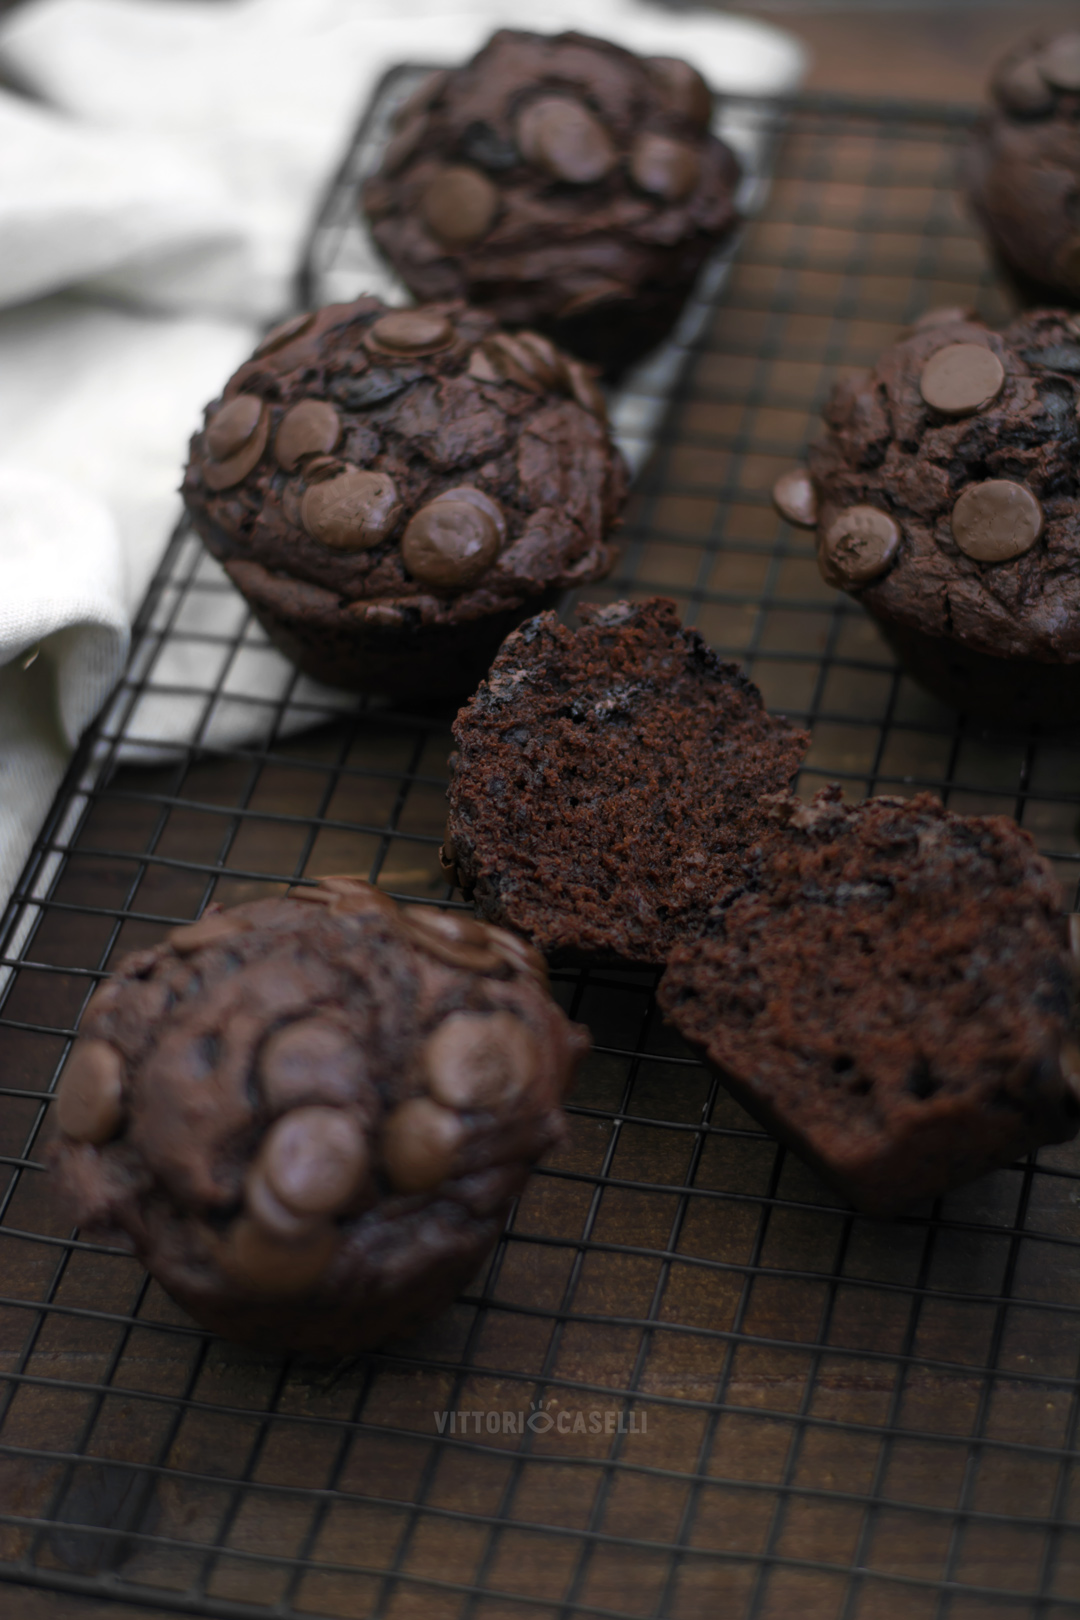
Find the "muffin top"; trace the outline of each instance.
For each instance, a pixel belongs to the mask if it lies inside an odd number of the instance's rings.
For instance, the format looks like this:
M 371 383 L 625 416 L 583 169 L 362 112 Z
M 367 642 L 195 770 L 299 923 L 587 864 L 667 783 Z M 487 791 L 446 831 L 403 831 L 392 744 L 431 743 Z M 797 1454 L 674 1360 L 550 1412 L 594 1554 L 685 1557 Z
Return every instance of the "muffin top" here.
M 1053 117 L 1060 117 L 1074 124 L 1080 119 L 1080 33 L 1070 32 L 1048 38 L 1030 38 L 1011 50 L 994 69 L 990 86 L 993 101 L 1001 111 L 1019 120 L 1041 121 Z
M 662 962 L 674 943 L 699 931 L 723 886 L 740 880 L 743 859 L 765 825 L 760 798 L 790 785 L 809 743 L 804 732 L 765 711 L 759 691 L 734 664 L 722 661 L 695 631 L 681 627 L 674 602 L 655 600 L 579 609 L 585 623 L 576 631 L 541 613 L 507 638 L 490 675 L 455 720 L 446 854 L 484 916 L 517 929 L 553 958 Z
M 369 1307 L 371 1320 L 355 1325 L 357 1340 L 424 1302 L 409 1299 L 409 1277 L 425 1275 L 429 1258 L 450 1260 L 472 1242 L 520 1184 L 525 1170 L 562 1132 L 559 1101 L 588 1039 L 550 999 L 543 963 L 524 942 L 474 921 L 426 907 L 401 907 L 362 880 L 339 876 L 281 897 L 208 912 L 194 924 L 175 928 L 160 946 L 127 957 L 89 1004 L 57 1096 L 58 1168 L 80 1221 L 126 1238 L 168 1289 L 229 1325 L 229 1309 L 264 1302 L 321 1301 L 325 1320 L 288 1325 L 290 1343 L 316 1342 L 343 1329 L 333 1309 Z
M 609 42 L 573 32 L 553 37 L 500 29 L 466 67 L 431 75 L 402 108 L 380 170 L 364 187 L 363 202 L 378 242 L 418 297 L 468 295 L 511 324 L 576 316 L 629 296 L 656 267 L 657 254 L 693 237 L 717 238 L 733 224 L 738 164 L 728 147 L 710 134 L 711 95 L 702 77 L 683 60 L 663 57 L 643 58 Z
M 1028 41 L 1010 53 L 995 70 L 990 87 L 994 111 L 981 120 L 964 159 L 965 180 L 972 202 L 1008 263 L 1032 283 L 1028 302 L 1050 303 L 1080 297 L 1080 32 Z
M 818 562 L 827 581 L 850 591 L 881 617 L 930 633 L 955 638 L 984 653 L 1054 663 L 1080 660 L 1080 501 L 1077 484 L 1080 327 L 1064 310 L 1025 314 L 1000 333 L 950 310 L 884 352 L 873 370 L 837 383 L 824 414 L 829 433 L 807 458 L 818 500 Z
M 607 573 L 614 555 L 605 538 L 625 499 L 625 467 L 606 430 L 603 399 L 589 371 L 537 334 L 504 335 L 490 316 L 454 301 L 412 309 L 390 309 L 370 297 L 294 317 L 268 335 L 207 411 L 203 430 L 194 436 L 182 493 L 204 539 L 225 562 L 250 563 L 329 593 L 361 617 L 385 624 L 466 621 Z

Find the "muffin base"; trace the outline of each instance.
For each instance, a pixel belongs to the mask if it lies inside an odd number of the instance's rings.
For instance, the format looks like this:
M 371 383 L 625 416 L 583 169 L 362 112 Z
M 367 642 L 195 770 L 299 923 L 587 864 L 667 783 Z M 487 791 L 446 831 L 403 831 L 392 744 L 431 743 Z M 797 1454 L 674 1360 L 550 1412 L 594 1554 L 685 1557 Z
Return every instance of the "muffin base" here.
M 1041 663 L 1034 660 L 998 657 L 979 652 L 954 639 L 931 635 L 874 615 L 875 621 L 906 672 L 932 695 L 994 727 L 1013 730 L 1037 726 L 1048 731 L 1061 731 L 1080 726 L 1080 663 Z
M 371 603 L 366 617 L 341 604 L 337 597 L 322 588 L 272 575 L 257 562 L 234 560 L 224 566 L 272 642 L 304 673 L 323 683 L 366 694 L 386 696 L 405 706 L 442 710 L 455 708 L 478 688 L 507 634 L 537 612 L 556 606 L 563 592 L 553 589 L 511 608 L 466 622 L 432 625 L 378 622 Z

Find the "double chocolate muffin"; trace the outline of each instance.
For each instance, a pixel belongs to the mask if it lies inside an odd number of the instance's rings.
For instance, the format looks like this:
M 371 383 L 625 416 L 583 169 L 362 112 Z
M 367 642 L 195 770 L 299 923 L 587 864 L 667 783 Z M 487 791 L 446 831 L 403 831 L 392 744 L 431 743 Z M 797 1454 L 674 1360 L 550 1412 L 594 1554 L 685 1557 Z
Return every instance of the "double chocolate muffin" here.
M 1027 834 L 1003 817 L 964 817 L 948 813 L 928 794 L 909 801 L 881 797 L 848 809 L 835 786 L 821 791 L 809 806 L 787 797 L 774 805 L 778 836 L 763 841 L 750 882 L 723 902 L 701 938 L 674 951 L 659 991 L 660 1005 L 679 1031 L 715 1068 L 741 1105 L 809 1162 L 860 1210 L 883 1215 L 966 1182 L 1041 1145 L 1071 1139 L 1080 1124 L 1080 1055 L 1075 1042 L 1074 972 L 1055 880 Z
M 760 694 L 735 664 L 722 662 L 695 631 L 681 628 L 674 602 L 657 600 L 578 609 L 585 622 L 575 633 L 546 612 L 508 637 L 489 676 L 455 721 L 445 856 L 448 872 L 489 920 L 519 931 L 552 960 L 661 964 L 675 944 L 700 931 L 725 885 L 742 881 L 744 859 L 767 823 L 760 799 L 789 786 L 808 746 L 808 735 L 765 711 Z
M 1000 333 L 950 312 L 944 322 L 925 324 L 883 354 L 873 371 L 838 384 L 824 413 L 829 434 L 808 456 L 816 496 L 819 564 L 825 580 L 846 590 L 868 609 L 910 673 L 943 700 L 992 724 L 1066 726 L 1080 722 L 1080 326 L 1063 310 L 1025 314 Z
M 614 44 L 573 32 L 552 37 L 501 29 L 466 67 L 432 74 L 403 106 L 380 169 L 363 187 L 363 206 L 378 246 L 418 300 L 462 297 L 493 312 L 506 326 L 533 326 L 614 376 L 662 339 L 672 327 L 707 255 L 737 222 L 733 198 L 740 171 L 732 151 L 710 133 L 711 95 L 701 76 L 687 62 L 667 57 L 641 58 Z
M 174 929 L 162 945 L 129 956 L 89 1003 L 55 1103 L 60 1138 L 52 1151 L 56 1174 L 80 1224 L 133 1248 L 153 1276 L 202 1324 L 231 1338 L 290 1349 L 347 1352 L 411 1330 L 450 1301 L 490 1251 L 531 1166 L 563 1133 L 560 1099 L 590 1038 L 567 1020 L 548 994 L 544 964 L 523 941 L 469 919 L 415 905 L 403 909 L 359 878 L 329 878 L 284 897 L 208 912 L 196 923 Z
M 248 601 L 272 640 L 305 672 L 331 684 L 423 704 L 452 702 L 474 690 L 506 632 L 539 607 L 552 604 L 565 588 L 603 577 L 615 557 L 607 538 L 625 500 L 625 468 L 607 433 L 603 401 L 589 372 L 537 333 L 502 334 L 491 316 L 456 302 L 392 311 L 372 297 L 298 316 L 272 332 L 230 380 L 193 441 L 182 493 L 196 528 Z
M 1043 40 L 1030 40 L 1009 54 L 996 69 L 990 86 L 994 107 L 978 124 L 965 158 L 965 179 L 972 207 L 1022 299 L 1029 304 L 1080 304 L 1080 32 Z

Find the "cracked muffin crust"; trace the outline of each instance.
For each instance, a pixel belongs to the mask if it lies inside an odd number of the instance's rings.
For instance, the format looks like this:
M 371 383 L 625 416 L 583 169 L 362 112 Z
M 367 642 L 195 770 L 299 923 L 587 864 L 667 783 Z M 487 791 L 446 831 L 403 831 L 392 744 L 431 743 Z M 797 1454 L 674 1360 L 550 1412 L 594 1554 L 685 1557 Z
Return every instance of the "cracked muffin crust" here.
M 1072 33 L 1046 40 L 1030 39 L 1008 54 L 995 69 L 990 88 L 994 108 L 980 119 L 964 157 L 964 180 L 973 209 L 1025 303 L 1080 305 L 1080 34 Z
M 765 711 L 759 692 L 735 664 L 722 661 L 695 631 L 681 628 L 674 602 L 656 600 L 579 608 L 584 625 L 571 631 L 548 612 L 528 622 L 506 640 L 489 677 L 455 720 L 446 846 L 448 871 L 487 919 L 522 933 L 552 960 L 662 963 L 673 945 L 700 930 L 724 885 L 740 879 L 744 856 L 766 825 L 760 798 L 790 786 L 808 745 L 807 734 Z
M 1080 429 L 1080 328 L 1065 311 L 1032 312 L 999 332 L 950 310 L 940 322 L 927 322 L 883 354 L 872 372 L 838 383 L 825 411 L 827 437 L 807 457 L 816 499 L 819 565 L 826 580 L 855 596 L 874 617 L 911 674 L 944 700 L 993 722 L 1062 726 L 1080 719 Z
M 890 1215 L 1014 1160 L 1039 1145 L 1069 1140 L 1080 1124 L 1080 1057 L 1075 1040 L 1074 972 L 1056 881 L 1028 835 L 1005 817 L 963 817 L 949 813 L 928 793 L 909 801 L 881 797 L 847 808 L 837 786 L 822 790 L 809 805 L 783 796 L 772 807 L 779 834 L 761 848 L 751 882 L 725 900 L 699 940 L 674 950 L 657 996 L 668 1019 L 716 1070 L 743 1107 L 809 1162 L 860 1210 Z
M 506 326 L 534 326 L 614 376 L 662 339 L 673 324 L 708 253 L 737 223 L 733 198 L 740 167 L 729 148 L 709 133 L 712 94 L 696 70 L 674 57 L 641 58 L 614 44 L 577 33 L 550 36 L 500 29 L 467 66 L 433 74 L 402 107 L 380 170 L 363 187 L 363 205 L 376 242 L 418 300 L 461 296 L 493 312 Z
M 607 537 L 625 499 L 625 468 L 607 433 L 602 396 L 587 369 L 532 332 L 509 338 L 490 316 L 456 302 L 392 311 L 372 297 L 294 317 L 269 335 L 229 381 L 193 441 L 182 493 L 197 530 L 244 595 L 272 639 L 307 673 L 333 684 L 418 702 L 458 700 L 474 689 L 504 635 L 525 616 L 555 601 L 564 588 L 602 578 L 615 558 Z
M 159 1282 L 202 1324 L 231 1338 L 289 1349 L 348 1352 L 414 1328 L 449 1302 L 490 1251 L 532 1164 L 563 1135 L 560 1100 L 590 1039 L 585 1028 L 569 1023 L 548 992 L 544 963 L 522 940 L 457 915 L 419 906 L 401 907 L 361 879 L 341 877 L 226 911 L 211 907 L 195 924 L 175 928 L 161 945 L 128 956 L 91 1000 L 54 1103 L 60 1136 L 51 1150 L 55 1174 L 79 1223 L 133 1250 Z

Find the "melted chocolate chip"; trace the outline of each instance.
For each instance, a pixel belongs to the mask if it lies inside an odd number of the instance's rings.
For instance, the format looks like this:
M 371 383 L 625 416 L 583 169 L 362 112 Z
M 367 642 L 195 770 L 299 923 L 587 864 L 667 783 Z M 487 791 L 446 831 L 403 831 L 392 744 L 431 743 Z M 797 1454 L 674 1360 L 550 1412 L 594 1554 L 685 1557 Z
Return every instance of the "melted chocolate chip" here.
M 224 461 L 234 456 L 246 446 L 259 425 L 263 410 L 263 400 L 255 395 L 242 393 L 222 405 L 211 420 L 206 430 L 207 452 L 216 461 Z
M 364 336 L 369 347 L 394 353 L 411 354 L 424 354 L 436 352 L 448 346 L 454 339 L 454 328 L 447 318 L 430 310 L 394 310 L 375 321 Z
M 123 1122 L 122 1092 L 124 1069 L 123 1060 L 115 1048 L 103 1040 L 84 1038 L 77 1042 L 65 1066 L 56 1099 L 56 1112 L 59 1129 L 71 1140 L 100 1145 L 115 1135 Z
M 499 207 L 499 196 L 492 182 L 476 168 L 461 166 L 448 166 L 436 173 L 426 187 L 421 200 L 420 209 L 425 224 L 438 241 L 449 247 L 466 247 L 480 240 L 491 226 Z
M 833 522 L 823 539 L 820 554 L 825 576 L 831 583 L 849 586 L 866 584 L 879 577 L 890 568 L 898 552 L 901 536 L 899 526 L 889 514 L 875 507 L 856 506 L 850 508 Z
M 535 1041 L 525 1024 L 508 1012 L 497 1011 L 489 1015 L 453 1013 L 430 1035 L 420 1058 L 432 1098 L 447 1107 L 466 1110 L 498 1107 L 531 1084 L 540 1060 Z
M 524 157 L 555 179 L 577 185 L 592 183 L 604 177 L 618 161 L 618 155 L 609 133 L 595 116 L 579 102 L 563 96 L 545 96 L 528 104 L 518 116 L 516 127 L 518 145 Z
M 338 550 L 355 551 L 369 549 L 387 538 L 397 519 L 401 505 L 394 482 L 387 474 L 349 466 L 335 476 L 311 485 L 305 493 L 301 505 L 301 516 L 304 529 L 313 538 Z
M 796 526 L 813 528 L 817 521 L 817 500 L 812 481 L 807 470 L 801 467 L 787 471 L 777 479 L 772 491 L 773 502 L 782 517 Z
M 416 1193 L 431 1190 L 454 1173 L 465 1132 L 462 1122 L 456 1113 L 427 1098 L 415 1098 L 400 1105 L 386 1120 L 382 1137 L 382 1155 L 387 1175 L 394 1186 L 403 1193 Z
M 644 133 L 636 139 L 630 155 L 630 170 L 632 178 L 642 190 L 669 203 L 681 201 L 694 191 L 700 177 L 700 156 L 692 146 L 660 134 Z
M 698 130 L 705 130 L 710 123 L 712 111 L 712 95 L 704 79 L 689 63 L 679 58 L 657 56 L 645 58 L 645 64 L 669 111 L 687 119 Z
M 341 436 L 341 422 L 333 406 L 324 400 L 306 399 L 293 406 L 284 416 L 275 439 L 274 452 L 279 464 L 288 471 L 294 470 L 305 455 L 326 454 L 334 450 Z
M 343 1107 L 355 1101 L 362 1083 L 364 1070 L 363 1056 L 356 1042 L 340 1027 L 324 1018 L 310 1017 L 287 1025 L 273 1034 L 266 1042 L 258 1062 L 258 1074 L 266 1104 L 274 1114 L 302 1105 L 319 1103 Z M 326 896 L 328 905 L 333 905 L 336 897 L 331 894 Z
M 419 510 L 409 522 L 402 540 L 402 559 L 412 576 L 426 584 L 445 589 L 458 589 L 476 580 L 488 569 L 500 550 L 500 525 L 493 513 L 473 498 L 447 492 L 446 496 L 433 500 Z
M 961 492 L 953 509 L 951 520 L 952 532 L 957 545 L 965 554 L 977 561 L 994 564 L 1010 561 L 1023 554 L 1035 544 L 1042 530 L 1043 514 L 1038 500 L 1026 486 L 1007 480 L 996 479 L 970 486 Z
M 368 1169 L 368 1153 L 365 1138 L 353 1114 L 339 1108 L 311 1106 L 294 1109 L 279 1119 L 266 1136 L 256 1165 L 272 1194 L 291 1211 L 302 1216 L 329 1215 L 345 1207 L 351 1201 Z

